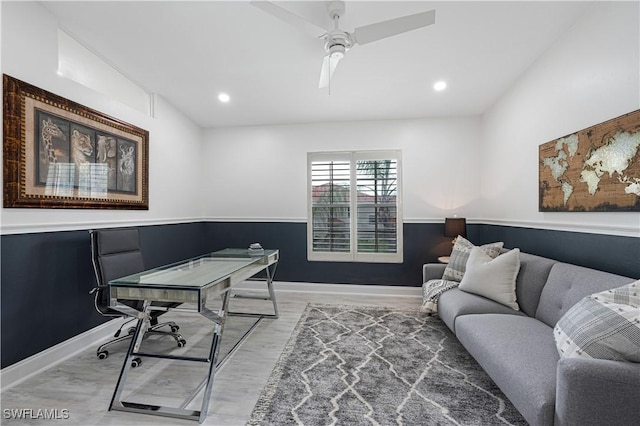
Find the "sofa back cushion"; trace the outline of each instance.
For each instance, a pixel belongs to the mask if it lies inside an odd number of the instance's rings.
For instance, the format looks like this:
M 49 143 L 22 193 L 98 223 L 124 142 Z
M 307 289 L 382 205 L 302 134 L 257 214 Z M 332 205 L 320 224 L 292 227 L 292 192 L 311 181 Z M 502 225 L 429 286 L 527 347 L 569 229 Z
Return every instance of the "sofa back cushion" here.
M 531 317 L 535 316 L 539 303 L 542 290 L 548 278 L 551 268 L 557 261 L 550 259 L 526 253 L 520 252 L 520 270 L 516 280 L 516 299 L 521 311 Z
M 540 300 L 535 317 L 553 328 L 560 318 L 574 305 L 584 297 L 596 293 L 628 284 L 635 281 L 631 278 L 569 264 L 559 262 L 553 265 L 550 272 L 546 283 L 541 293 Z

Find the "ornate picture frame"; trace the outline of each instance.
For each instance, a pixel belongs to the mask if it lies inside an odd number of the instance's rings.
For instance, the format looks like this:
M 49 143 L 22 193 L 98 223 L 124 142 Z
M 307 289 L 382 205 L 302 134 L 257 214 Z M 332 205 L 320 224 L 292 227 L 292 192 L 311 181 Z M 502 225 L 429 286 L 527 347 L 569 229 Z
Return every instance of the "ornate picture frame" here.
M 3 178 L 4 182 L 3 208 L 75 208 L 98 209 L 135 209 L 148 210 L 148 148 L 149 132 L 4 74 L 3 79 L 4 110 L 3 115 Z

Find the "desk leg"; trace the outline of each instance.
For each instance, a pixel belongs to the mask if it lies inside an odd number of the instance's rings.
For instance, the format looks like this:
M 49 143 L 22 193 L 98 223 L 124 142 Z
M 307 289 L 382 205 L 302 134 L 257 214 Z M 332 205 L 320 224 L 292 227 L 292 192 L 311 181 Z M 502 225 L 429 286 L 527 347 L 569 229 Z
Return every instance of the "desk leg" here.
M 150 306 L 150 302 L 145 301 L 142 312 L 140 314 L 142 315 L 137 323 L 135 332 L 130 343 L 118 380 L 117 385 L 109 406 L 109 410 L 113 409 L 115 405 L 122 405 L 120 399 L 123 388 L 134 357 L 133 353 L 137 352 L 144 338 L 145 332 L 148 327 L 149 317 L 148 307 Z
M 273 287 L 273 278 L 275 274 L 278 263 L 275 263 L 271 271 L 268 266 L 266 269 L 267 281 L 267 285 L 270 298 L 273 304 L 274 310 L 274 317 L 279 319 L 279 316 L 276 299 L 275 293 Z
M 240 294 L 236 294 L 232 297 L 239 298 L 249 299 L 266 300 L 271 300 L 274 308 L 274 314 L 266 314 L 243 312 L 229 312 L 229 315 L 249 317 L 268 318 L 278 319 L 279 316 L 276 298 L 273 286 L 273 281 L 278 263 L 276 262 L 270 267 L 268 266 L 265 268 L 267 289 L 269 294 L 269 297 Z M 265 281 L 264 279 L 256 279 L 260 281 Z
M 222 295 L 222 305 L 218 315 L 218 319 L 209 318 L 215 322 L 214 333 L 209 355 L 210 362 L 207 382 L 205 386 L 199 419 L 199 423 L 202 423 L 207 416 L 208 410 L 208 406 L 210 401 L 213 385 L 220 345 L 228 311 L 230 292 L 229 290 Z

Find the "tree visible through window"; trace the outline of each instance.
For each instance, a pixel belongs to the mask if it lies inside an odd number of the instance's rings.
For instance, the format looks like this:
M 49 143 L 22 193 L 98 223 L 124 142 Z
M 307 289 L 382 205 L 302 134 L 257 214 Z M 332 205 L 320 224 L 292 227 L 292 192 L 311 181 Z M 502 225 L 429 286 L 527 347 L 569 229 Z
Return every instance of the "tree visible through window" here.
M 397 225 L 396 221 L 397 213 L 397 160 L 362 160 L 357 162 L 357 198 L 358 220 L 357 224 L 358 236 L 358 251 L 376 253 L 395 253 L 397 249 Z
M 309 241 L 308 254 L 310 260 L 322 260 L 402 262 L 402 231 L 400 209 L 400 153 L 395 151 L 384 152 L 309 153 L 309 212 L 308 233 Z

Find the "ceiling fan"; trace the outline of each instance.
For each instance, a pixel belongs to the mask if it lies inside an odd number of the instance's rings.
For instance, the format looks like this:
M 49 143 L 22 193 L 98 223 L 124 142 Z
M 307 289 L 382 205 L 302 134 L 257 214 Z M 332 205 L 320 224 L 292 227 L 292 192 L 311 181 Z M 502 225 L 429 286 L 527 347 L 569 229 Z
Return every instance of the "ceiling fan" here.
M 345 14 L 345 3 L 341 1 L 327 1 L 327 8 L 329 16 L 334 23 L 334 29 L 325 29 L 322 25 L 301 17 L 269 1 L 254 1 L 249 2 L 254 6 L 286 22 L 299 28 L 317 38 L 323 38 L 325 54 L 320 74 L 319 89 L 329 86 L 331 78 L 339 62 L 350 48 L 357 44 L 362 45 L 399 34 L 435 24 L 435 10 L 428 11 L 380 22 L 359 27 L 352 32 L 348 32 L 339 28 L 339 19 Z

